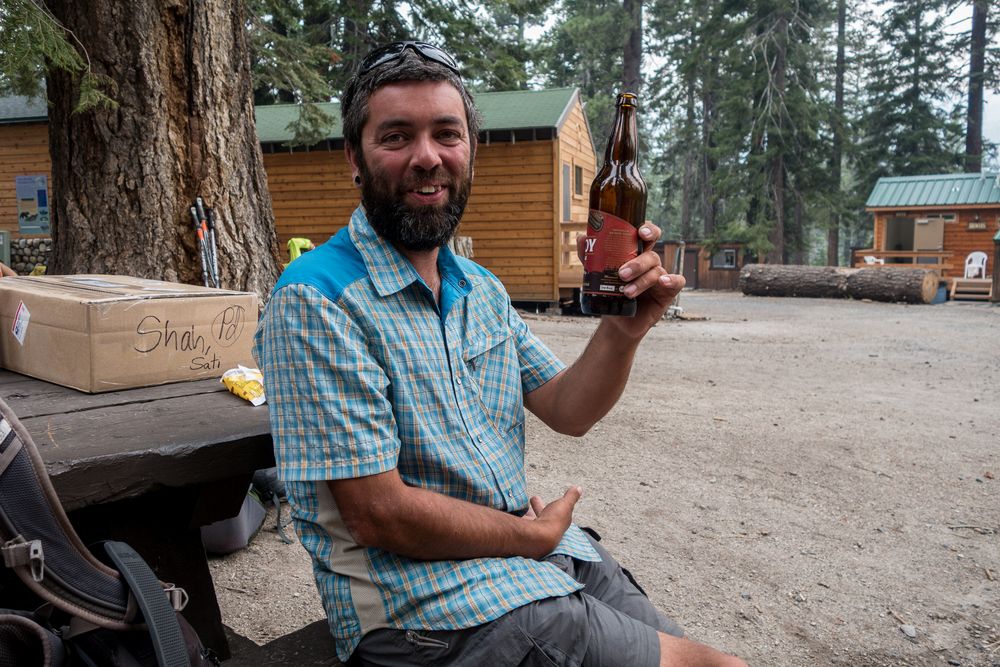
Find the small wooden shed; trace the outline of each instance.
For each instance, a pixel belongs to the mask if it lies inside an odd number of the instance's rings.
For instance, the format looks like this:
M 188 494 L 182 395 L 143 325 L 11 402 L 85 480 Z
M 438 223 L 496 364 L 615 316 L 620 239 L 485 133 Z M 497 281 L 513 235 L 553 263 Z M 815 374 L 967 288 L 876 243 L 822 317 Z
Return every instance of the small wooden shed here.
M 723 290 L 738 290 L 739 274 L 748 257 L 745 244 L 738 242 L 723 242 L 714 245 L 712 249 L 697 241 L 664 240 L 657 243 L 657 249 L 661 254 L 664 267 L 673 272 L 677 270 L 681 252 L 683 256 L 681 270 L 688 289 Z
M 596 173 L 595 151 L 577 88 L 547 90 L 480 93 L 474 97 L 483 116 L 472 193 L 458 234 L 472 238 L 474 259 L 501 278 L 514 301 L 554 303 L 580 284 L 583 275 L 575 251 L 576 234 L 586 232 L 589 186 Z M 289 148 L 286 143 L 292 136 L 287 126 L 298 114 L 296 105 L 257 106 L 256 116 L 280 242 L 301 235 L 320 243 L 346 224 L 359 199 L 343 151 L 344 144 L 337 103 L 320 105 L 338 120 L 323 143 L 305 148 Z
M 580 285 L 583 273 L 575 252 L 576 236 L 586 231 L 589 186 L 597 171 L 594 145 L 577 88 L 562 88 L 549 90 L 482 93 L 475 96 L 483 117 L 472 192 L 459 234 L 472 238 L 474 258 L 502 280 L 515 301 L 554 303 Z M 257 131 L 261 142 L 280 244 L 293 237 L 307 237 L 320 244 L 346 224 L 359 199 L 344 156 L 338 104 L 324 104 L 336 121 L 324 141 L 309 147 L 288 147 L 289 123 L 297 117 L 296 105 L 273 105 L 257 107 Z M 18 233 L 15 175 L 50 175 L 47 120 L 44 101 L 33 102 L 24 98 L 6 98 L 6 107 L 0 99 L 0 228 Z
M 993 238 L 1000 228 L 1000 174 L 983 172 L 976 174 L 951 174 L 905 177 L 886 177 L 879 179 L 866 203 L 866 209 L 874 214 L 873 247 L 853 250 L 853 266 L 863 266 L 871 264 L 914 264 L 939 271 L 942 278 L 953 280 L 964 276 L 966 258 L 974 251 L 985 252 L 988 258 L 986 277 L 990 276 L 996 269 L 993 258 Z

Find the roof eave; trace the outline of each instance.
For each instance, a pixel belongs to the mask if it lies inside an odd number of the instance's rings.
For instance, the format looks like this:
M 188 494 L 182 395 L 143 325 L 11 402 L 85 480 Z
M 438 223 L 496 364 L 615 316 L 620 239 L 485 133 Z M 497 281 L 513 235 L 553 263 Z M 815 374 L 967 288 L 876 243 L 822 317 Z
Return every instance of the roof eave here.
M 912 205 L 904 204 L 885 206 L 865 206 L 866 212 L 877 213 L 898 211 L 902 210 L 909 211 L 936 210 L 943 210 L 947 211 L 956 210 L 963 210 L 989 208 L 1000 208 L 1000 202 L 989 202 L 985 203 L 945 204 L 928 204 Z
M 36 117 L 30 117 L 10 118 L 0 119 L 0 125 L 16 125 L 21 124 L 44 123 L 48 123 L 48 119 L 47 116 L 38 116 Z

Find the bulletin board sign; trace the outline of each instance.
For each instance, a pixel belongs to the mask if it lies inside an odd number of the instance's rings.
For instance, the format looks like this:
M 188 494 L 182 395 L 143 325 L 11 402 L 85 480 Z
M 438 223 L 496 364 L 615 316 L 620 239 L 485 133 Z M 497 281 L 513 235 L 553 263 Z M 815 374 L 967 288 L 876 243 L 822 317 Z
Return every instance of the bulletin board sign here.
M 48 235 L 50 231 L 50 215 L 47 176 L 43 175 L 32 175 L 30 176 L 16 176 L 15 181 L 19 228 L 20 234 L 43 234 Z

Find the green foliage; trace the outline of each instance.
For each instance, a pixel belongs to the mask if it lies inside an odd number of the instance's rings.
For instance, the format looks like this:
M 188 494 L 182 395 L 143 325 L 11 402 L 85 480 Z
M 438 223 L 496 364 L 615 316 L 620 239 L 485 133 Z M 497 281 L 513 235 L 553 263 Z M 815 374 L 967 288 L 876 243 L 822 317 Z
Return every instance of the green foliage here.
M 475 5 L 457 0 L 412 0 L 406 3 L 390 0 L 249 0 L 249 26 L 256 104 L 293 103 L 301 105 L 300 117 L 288 127 L 296 136 L 292 143 L 309 144 L 327 135 L 332 119 L 312 103 L 330 100 L 339 95 L 365 55 L 379 45 L 399 40 L 416 39 L 438 44 L 456 56 L 471 91 L 526 89 L 531 78 L 530 64 L 536 55 L 525 35 L 527 30 L 544 20 L 554 0 L 487 0 Z
M 717 229 L 713 235 L 705 239 L 705 247 L 709 252 L 714 253 L 722 243 L 741 242 L 745 244 L 748 252 L 757 257 L 763 257 L 775 248 L 769 237 L 769 231 L 765 225 L 750 225 L 743 221 L 732 221 Z
M 948 109 L 948 89 L 953 80 L 949 69 L 942 0 L 915 0 L 890 4 L 883 0 L 886 10 L 873 49 L 867 56 L 869 82 L 865 92 L 866 111 L 860 120 L 861 137 L 857 153 L 859 198 L 870 192 L 878 178 L 883 176 L 945 173 L 959 169 L 961 162 L 961 129 L 959 108 Z
M 664 60 L 653 79 L 654 102 L 669 121 L 660 125 L 667 130 L 657 140 L 656 163 L 669 204 L 660 205 L 682 218 L 676 226 L 685 237 L 719 241 L 746 238 L 759 253 L 775 250 L 775 241 L 767 236 L 781 214 L 785 221 L 782 245 L 789 253 L 801 253 L 808 241 L 807 227 L 824 217 L 822 199 L 828 199 L 823 165 L 829 141 L 830 100 L 824 98 L 820 73 L 830 65 L 825 33 L 831 19 L 829 2 L 814 0 L 759 0 L 755 2 L 671 0 L 654 0 L 650 26 Z
M 285 0 L 248 0 L 249 38 L 255 104 L 292 103 L 299 105 L 299 116 L 286 128 L 294 133 L 289 145 L 311 145 L 325 138 L 335 119 L 315 104 L 331 100 L 331 65 L 340 58 L 324 40 L 324 12 L 318 10 L 314 3 L 289 2 Z
M 73 111 L 80 112 L 99 106 L 116 107 L 116 103 L 105 91 L 115 92 L 114 82 L 107 77 L 93 72 L 85 50 L 80 46 L 79 50 L 70 43 L 68 37 L 75 39 L 70 31 L 60 24 L 40 1 L 33 0 L 6 0 L 0 11 L 0 94 L 36 97 L 42 95 L 45 68 L 67 71 L 78 80 L 80 88 L 78 100 Z
M 545 33 L 538 51 L 538 68 L 545 85 L 554 87 L 575 86 L 580 89 L 586 113 L 599 156 L 603 153 L 603 142 L 609 134 L 614 115 L 614 99 L 621 88 L 623 76 L 623 48 L 628 24 L 620 0 L 564 0 L 561 4 L 561 19 Z

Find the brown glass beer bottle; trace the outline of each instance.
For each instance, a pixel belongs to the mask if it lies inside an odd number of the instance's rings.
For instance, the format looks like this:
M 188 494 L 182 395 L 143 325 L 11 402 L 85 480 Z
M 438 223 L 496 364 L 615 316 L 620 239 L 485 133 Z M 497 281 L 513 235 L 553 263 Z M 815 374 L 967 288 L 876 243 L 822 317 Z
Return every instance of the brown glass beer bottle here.
M 607 143 L 604 165 L 597 173 L 590 190 L 588 226 L 583 248 L 584 277 L 581 293 L 581 310 L 586 314 L 634 316 L 636 311 L 636 301 L 625 296 L 622 292 L 625 283 L 618 276 L 619 267 L 642 251 L 642 243 L 638 235 L 638 228 L 644 223 L 647 195 L 646 186 L 638 168 L 637 107 L 637 95 L 626 92 L 618 95 L 616 102 L 616 114 L 611 134 Z

